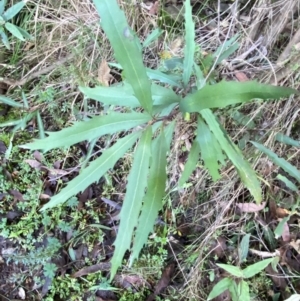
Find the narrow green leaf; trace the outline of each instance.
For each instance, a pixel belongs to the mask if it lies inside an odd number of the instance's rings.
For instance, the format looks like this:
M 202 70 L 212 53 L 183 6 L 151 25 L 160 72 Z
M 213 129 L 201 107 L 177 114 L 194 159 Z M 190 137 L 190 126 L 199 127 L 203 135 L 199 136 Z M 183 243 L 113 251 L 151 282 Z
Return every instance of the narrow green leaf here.
M 192 173 L 195 169 L 199 160 L 200 147 L 196 139 L 194 139 L 192 146 L 189 153 L 187 161 L 184 167 L 184 169 L 182 173 L 178 183 L 179 187 L 182 187 L 184 184 L 189 178 Z
M 239 290 L 239 294 L 238 298 L 240 298 L 237 300 L 250 301 L 251 298 L 250 297 L 249 285 L 248 284 L 246 281 L 242 280 L 243 281 L 240 281 L 238 285 L 239 289 L 237 290 Z
M 210 110 L 202 110 L 201 113 L 202 116 L 215 136 L 218 141 L 220 146 L 226 154 L 236 168 L 242 180 L 245 185 L 250 191 L 256 202 L 260 203 L 262 199 L 262 196 L 260 184 L 255 173 L 247 161 L 243 157 L 240 150 L 234 145 L 225 131 L 221 126 L 214 115 Z
M 106 105 L 113 105 L 124 106 L 134 108 L 139 107 L 140 103 L 134 95 L 132 87 L 126 82 L 121 85 L 113 86 L 109 87 L 97 86 L 93 88 L 85 87 L 79 87 L 79 90 L 84 93 L 86 97 L 96 100 Z M 179 102 L 180 98 L 173 90 L 160 86 L 156 84 L 151 84 L 151 90 L 153 101 L 154 106 L 166 106 L 172 103 Z
M 4 11 L 4 10 L 7 0 L 0 0 L 0 15 L 2 15 Z
M 9 8 L 2 14 L 3 18 L 7 21 L 11 19 L 20 12 L 20 11 L 25 5 L 25 1 L 20 1 Z
M 277 226 L 274 231 L 275 239 L 277 239 L 282 236 L 282 235 L 284 231 L 284 226 L 290 218 L 290 216 L 286 216 L 288 217 L 285 217 L 281 220 Z
M 172 74 L 169 74 L 162 72 L 161 71 L 147 68 L 147 74 L 151 80 L 156 80 L 162 83 L 168 84 L 174 87 L 180 87 L 181 89 L 182 85 L 179 82 L 181 78 L 180 76 Z
M 51 200 L 41 208 L 41 211 L 57 206 L 64 203 L 71 197 L 84 190 L 93 183 L 98 181 L 109 169 L 113 168 L 115 164 L 136 141 L 142 133 L 140 132 L 135 132 L 124 137 L 120 139 L 111 147 L 105 150 L 100 157 L 90 163 L 90 165 L 86 168 L 76 177 L 73 180 L 69 181 L 66 187 L 62 189 L 60 193 L 51 198 Z
M 214 58 L 218 58 L 216 64 L 222 63 L 221 62 L 225 59 L 226 59 L 238 49 L 240 45 L 237 42 L 237 38 L 240 36 L 237 34 L 223 44 L 219 46 L 215 53 L 213 55 Z
M 51 149 L 62 147 L 66 147 L 85 140 L 91 140 L 106 134 L 112 134 L 121 131 L 125 131 L 142 124 L 148 122 L 151 118 L 148 114 L 132 112 L 134 113 L 110 113 L 109 115 L 94 117 L 88 121 L 75 123 L 73 126 L 64 129 L 58 132 L 49 133 L 47 138 L 40 140 L 35 140 L 34 142 L 23 145 L 21 147 L 33 150 L 36 149 L 47 151 Z
M 15 25 L 8 22 L 6 22 L 5 25 L 4 25 L 7 30 L 14 36 L 23 41 L 25 41 L 24 37 L 23 36 L 19 30 Z
M 17 119 L 19 120 L 12 120 L 2 123 L 0 123 L 0 127 L 6 127 L 15 126 L 22 123 L 23 120 L 21 119 Z
M 237 283 L 236 281 L 233 281 L 231 286 L 229 288 L 230 296 L 232 301 L 243 301 L 241 300 L 240 300 L 239 296 L 240 292 L 240 288 Z
M 123 11 L 119 7 L 116 0 L 94 0 L 94 3 L 101 18 L 101 25 L 107 36 L 113 48 L 117 61 L 120 63 L 124 70 L 126 79 L 132 87 L 135 95 L 141 104 L 141 105 L 150 115 L 152 111 L 152 102 L 150 84 L 143 62 L 142 54 L 140 50 L 141 45 L 136 36 L 132 34 L 130 27 L 127 22 Z
M 192 94 L 187 95 L 180 103 L 180 110 L 183 112 L 198 112 L 207 108 L 222 108 L 234 104 L 248 102 L 254 99 L 277 99 L 290 96 L 292 94 L 298 94 L 298 91 L 288 88 L 262 84 L 254 81 L 242 82 L 229 82 L 223 81 L 214 85 L 207 85 L 203 88 Z
M 0 30 L 0 34 L 2 41 L 6 48 L 10 50 L 10 46 L 7 35 L 5 33 L 3 28 L 1 26 Z
M 154 29 L 150 34 L 149 34 L 145 40 L 142 45 L 144 47 L 142 48 L 148 47 L 151 43 L 159 38 L 159 36 L 164 32 L 159 28 Z
M 183 72 L 183 80 L 184 86 L 187 86 L 191 76 L 194 62 L 195 44 L 195 26 L 192 17 L 192 7 L 190 1 L 191 0 L 186 0 L 185 3 L 185 46 L 184 51 Z
M 3 103 L 10 106 L 19 108 L 23 108 L 23 104 L 17 102 L 7 97 L 0 95 L 0 103 Z
M 274 259 L 275 258 L 269 258 L 253 264 L 249 266 L 242 271 L 243 275 L 243 278 L 250 278 L 257 274 L 267 267 Z
M 198 119 L 197 136 L 196 138 L 201 150 L 201 158 L 203 159 L 205 166 L 208 170 L 214 182 L 220 178 L 219 170 L 220 166 L 218 162 L 224 164 L 225 157 L 219 144 L 215 137 L 210 130 L 203 120 L 199 117 Z
M 279 157 L 273 152 L 264 146 L 256 142 L 252 141 L 250 142 L 259 150 L 266 154 L 270 159 L 274 163 L 280 167 L 284 170 L 291 176 L 295 178 L 299 183 L 300 181 L 300 171 L 294 166 L 290 163 L 284 159 Z
M 164 131 L 166 142 L 166 146 L 168 151 L 170 151 L 172 140 L 173 142 L 173 135 L 175 127 L 175 120 L 174 120 L 168 124 L 164 129 Z
M 32 40 L 33 38 L 27 31 L 20 27 L 15 25 L 19 31 L 25 39 Z
M 45 134 L 43 122 L 39 111 L 37 111 L 37 122 L 39 131 L 39 135 L 40 139 L 44 139 L 45 138 Z
M 246 234 L 242 239 L 242 240 L 239 247 L 239 262 L 242 263 L 246 260 L 248 255 L 249 249 L 250 234 Z
M 209 295 L 207 301 L 211 300 L 215 298 L 221 294 L 225 291 L 229 289 L 230 285 L 231 287 L 232 285 L 233 280 L 229 278 L 224 278 L 218 282 L 213 288 Z
M 296 147 L 300 147 L 300 141 L 297 141 L 282 133 L 277 133 L 275 137 L 275 139 L 279 142 L 283 143 L 287 145 L 295 146 Z
M 281 181 L 290 189 L 295 192 L 299 192 L 299 190 L 297 186 L 292 182 L 284 176 L 280 174 L 279 173 L 276 177 L 277 179 Z
M 152 158 L 148 181 L 147 190 L 145 197 L 144 197 L 142 209 L 136 231 L 132 249 L 132 253 L 130 257 L 130 265 L 132 265 L 133 261 L 137 258 L 143 246 L 147 241 L 148 235 L 153 229 L 154 224 L 159 212 L 162 207 L 162 200 L 164 196 L 167 176 L 166 173 L 166 155 L 167 151 L 165 138 L 163 130 L 161 131 L 157 139 L 154 140 L 152 144 Z
M 126 193 L 120 214 L 120 225 L 117 237 L 114 243 L 115 247 L 114 253 L 111 262 L 111 278 L 113 278 L 118 268 L 121 264 L 126 250 L 129 249 L 134 229 L 137 226 L 140 210 L 142 206 L 142 200 L 145 194 L 145 190 L 147 183 L 147 178 L 149 170 L 149 164 L 151 152 L 152 128 L 148 127 L 142 136 L 134 155 L 134 160 L 128 178 L 128 183 L 126 189 Z
M 236 277 L 241 278 L 243 277 L 243 271 L 238 267 L 226 264 L 217 264 L 217 266 L 218 266 L 226 271 L 232 275 Z

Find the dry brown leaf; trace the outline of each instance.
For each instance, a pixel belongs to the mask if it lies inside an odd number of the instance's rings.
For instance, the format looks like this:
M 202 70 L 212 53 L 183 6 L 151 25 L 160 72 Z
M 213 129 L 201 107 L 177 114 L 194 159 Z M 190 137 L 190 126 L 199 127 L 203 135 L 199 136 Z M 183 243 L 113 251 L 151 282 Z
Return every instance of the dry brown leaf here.
M 36 150 L 33 154 L 34 157 L 37 161 L 42 162 L 44 159 L 43 154 Z
M 238 81 L 242 82 L 249 81 L 249 79 L 245 73 L 238 71 L 240 72 L 235 72 L 235 77 L 236 77 Z
M 25 162 L 29 164 L 32 168 L 39 169 L 40 169 L 42 165 L 39 161 L 32 159 L 26 159 Z
M 50 196 L 46 194 L 40 194 L 39 199 L 42 200 L 49 200 L 50 198 Z
M 102 262 L 104 263 L 97 264 L 87 267 L 84 268 L 78 271 L 71 275 L 71 277 L 75 278 L 80 277 L 97 272 L 98 271 L 107 271 L 110 269 L 111 265 L 109 262 Z
M 111 70 L 108 65 L 106 61 L 107 60 L 102 60 L 102 61 L 99 68 L 98 73 L 98 79 L 101 84 L 108 87 L 111 79 L 110 70 Z
M 261 204 L 251 203 L 237 203 L 236 205 L 240 210 L 242 212 L 251 213 L 258 212 L 264 209 L 266 205 L 266 202 L 262 202 Z
M 172 43 L 171 43 L 169 47 L 170 51 L 173 55 L 176 55 L 179 51 L 183 41 L 181 37 L 176 38 Z
M 24 200 L 23 195 L 17 190 L 11 189 L 10 191 L 9 189 L 9 194 L 13 196 L 14 197 L 14 201 L 21 201 L 23 202 Z
M 283 225 L 283 229 L 282 238 L 284 242 L 289 242 L 291 237 L 290 234 L 289 226 L 287 222 L 286 221 Z
M 159 8 L 159 1 L 155 1 L 152 5 L 150 9 L 149 10 L 149 14 L 156 15 L 158 14 Z
M 283 208 L 278 208 L 277 206 L 276 210 L 276 214 L 278 218 L 283 218 L 288 216 L 292 213 L 291 212 Z
M 300 253 L 300 239 L 296 240 L 297 241 L 293 240 L 288 244 L 295 249 L 298 253 L 299 255 Z

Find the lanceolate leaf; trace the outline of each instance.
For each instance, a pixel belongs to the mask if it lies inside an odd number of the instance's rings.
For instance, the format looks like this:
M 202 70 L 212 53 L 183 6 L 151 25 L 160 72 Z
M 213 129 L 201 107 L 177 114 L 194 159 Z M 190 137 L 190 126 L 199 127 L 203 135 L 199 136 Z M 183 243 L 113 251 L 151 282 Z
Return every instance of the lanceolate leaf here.
M 21 103 L 19 103 L 7 97 L 0 95 L 0 103 L 3 103 L 10 106 L 15 107 L 22 108 L 25 106 Z
M 252 144 L 258 149 L 266 154 L 275 164 L 279 166 L 284 170 L 291 176 L 295 178 L 299 183 L 300 181 L 300 171 L 294 166 L 284 159 L 279 157 L 273 152 L 264 146 L 256 142 L 251 141 Z
M 25 1 L 22 1 L 18 2 L 9 8 L 4 12 L 2 16 L 7 21 L 11 19 L 17 14 L 19 13 L 21 9 L 25 6 Z
M 199 160 L 199 156 L 200 148 L 198 143 L 196 139 L 194 139 L 192 146 L 189 153 L 188 158 L 181 176 L 179 180 L 179 186 L 182 187 L 184 183 L 188 180 L 191 174 L 195 169 Z
M 220 267 L 232 275 L 236 277 L 241 278 L 243 277 L 243 273 L 241 269 L 238 267 L 232 265 L 226 264 L 218 264 L 216 265 Z
M 210 130 L 203 120 L 199 117 L 198 119 L 197 138 L 196 138 L 201 150 L 201 157 L 205 164 L 205 166 L 208 170 L 214 181 L 218 180 L 220 178 L 219 169 L 220 167 L 218 162 L 224 164 L 225 157 L 219 144 L 215 137 Z
M 190 0 L 186 0 L 185 3 L 185 47 L 184 51 L 183 72 L 183 82 L 185 86 L 188 84 L 192 71 L 194 62 L 195 44 L 195 28 L 194 23 L 192 17 L 192 8 L 190 2 Z
M 256 202 L 260 203 L 262 199 L 262 196 L 260 184 L 255 173 L 247 161 L 245 161 L 242 155 L 240 150 L 231 142 L 230 137 L 226 133 L 221 127 L 221 126 L 214 115 L 211 111 L 207 109 L 200 112 L 202 116 L 208 125 L 210 129 L 214 134 L 220 145 L 220 146 L 236 168 L 242 180 L 245 185 L 249 190 L 256 201 Z
M 292 94 L 299 94 L 295 89 L 288 88 L 262 84 L 254 81 L 242 82 L 229 82 L 223 81 L 214 85 L 207 85 L 203 88 L 192 94 L 190 94 L 180 102 L 180 110 L 183 112 L 198 112 L 207 108 L 221 108 L 229 105 L 251 101 L 253 99 L 277 99 L 288 96 Z
M 246 278 L 250 278 L 257 274 L 267 267 L 274 259 L 275 258 L 268 258 L 270 259 L 266 259 L 253 264 L 249 266 L 242 271 L 243 273 L 243 277 Z
M 93 88 L 85 87 L 79 87 L 80 91 L 85 94 L 86 97 L 96 100 L 106 105 L 115 105 L 129 107 L 133 108 L 141 106 L 136 97 L 134 96 L 134 92 L 130 85 L 125 83 L 117 86 L 106 87 L 102 86 L 97 86 Z M 179 102 L 180 98 L 173 90 L 160 86 L 156 84 L 151 84 L 151 91 L 153 99 L 153 103 L 155 106 L 168 105 L 172 103 Z
M 25 41 L 25 40 L 22 34 L 19 30 L 18 27 L 11 23 L 7 22 L 5 24 L 5 28 L 14 36 L 23 41 Z
M 114 254 L 111 263 L 111 279 L 113 278 L 118 268 L 121 264 L 126 250 L 129 249 L 134 229 L 137 226 L 140 210 L 142 206 L 142 201 L 145 194 L 145 190 L 147 183 L 147 178 L 149 170 L 149 163 L 151 151 L 152 128 L 148 127 L 143 134 L 138 144 L 138 146 L 134 154 L 134 160 L 128 178 L 128 183 L 126 189 L 126 193 L 120 215 L 120 225 L 117 237 L 114 243 L 115 247 Z
M 109 169 L 113 168 L 115 164 L 136 141 L 142 133 L 140 132 L 135 132 L 120 139 L 111 147 L 105 150 L 100 157 L 95 160 L 76 177 L 68 183 L 66 187 L 62 189 L 60 193 L 51 198 L 51 199 L 47 204 L 43 206 L 41 210 L 45 210 L 56 206 L 65 202 L 71 197 L 84 190 L 93 183 L 98 181 Z
M 133 244 L 131 257 L 130 258 L 130 266 L 138 256 L 143 246 L 147 241 L 149 233 L 153 230 L 153 226 L 158 215 L 159 211 L 162 207 L 162 200 L 165 192 L 166 178 L 167 180 L 166 169 L 166 155 L 167 151 L 165 138 L 163 130 L 155 141 L 152 144 L 152 157 L 151 164 L 148 181 L 147 190 L 145 197 L 144 197 L 142 210 L 137 227 Z
M 116 0 L 93 0 L 101 19 L 101 25 L 105 32 L 113 48 L 116 58 L 123 68 L 126 79 L 131 85 L 137 98 L 141 104 L 141 105 L 148 113 L 152 113 L 152 102 L 150 84 L 143 62 L 140 43 L 136 36 L 132 32 L 127 22 L 123 11 L 120 10 Z
M 213 288 L 209 295 L 207 301 L 211 300 L 215 298 L 221 294 L 225 291 L 229 289 L 233 282 L 233 280 L 229 278 L 225 278 L 221 280 L 213 287 Z
M 58 132 L 49 133 L 49 135 L 47 138 L 40 140 L 36 140 L 31 143 L 23 145 L 20 147 L 31 149 L 40 149 L 47 151 L 54 148 L 65 147 L 72 145 L 81 141 L 87 140 L 91 140 L 106 134 L 110 134 L 115 133 L 119 131 L 125 131 L 129 129 L 147 122 L 151 119 L 150 115 L 142 113 L 110 113 L 109 115 L 94 117 L 90 120 L 85 122 L 79 122 L 68 128 L 66 128 Z

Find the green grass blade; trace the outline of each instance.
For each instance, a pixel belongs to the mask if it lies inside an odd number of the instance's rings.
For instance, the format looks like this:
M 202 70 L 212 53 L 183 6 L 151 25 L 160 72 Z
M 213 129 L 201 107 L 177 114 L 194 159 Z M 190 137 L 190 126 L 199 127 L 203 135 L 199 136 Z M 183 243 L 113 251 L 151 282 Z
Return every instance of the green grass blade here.
M 120 63 L 124 70 L 126 79 L 132 87 L 135 95 L 141 104 L 141 105 L 150 115 L 152 111 L 152 103 L 150 83 L 146 73 L 146 69 L 143 64 L 142 52 L 140 51 L 141 47 L 140 43 L 136 36 L 131 33 L 131 29 L 127 22 L 123 11 L 120 10 L 116 0 L 94 0 L 94 3 L 101 18 L 101 25 L 107 36 L 113 48 L 116 59 Z
M 166 155 L 167 151 L 165 138 L 163 130 L 155 141 L 152 144 L 152 158 L 148 181 L 147 190 L 144 200 L 141 213 L 136 231 L 132 249 L 132 253 L 130 257 L 130 265 L 132 265 L 133 261 L 137 258 L 143 246 L 147 241 L 149 233 L 153 230 L 153 227 L 158 214 L 162 207 L 162 200 L 165 192 L 166 178 L 167 180 L 166 169 Z
M 20 1 L 9 8 L 2 14 L 3 18 L 7 21 L 11 19 L 20 12 L 20 11 L 25 5 L 25 1 Z
M 184 169 L 182 173 L 178 183 L 179 187 L 182 187 L 187 181 L 192 173 L 195 169 L 199 160 L 200 147 L 196 139 L 194 139 L 192 146 L 190 150 L 186 164 L 185 163 Z
M 198 120 L 197 135 L 196 139 L 200 147 L 201 154 L 201 158 L 203 159 L 205 166 L 208 170 L 214 181 L 218 180 L 220 178 L 219 169 L 220 167 L 218 161 L 224 164 L 225 157 L 219 144 L 215 137 L 210 130 L 203 120 L 199 116 Z
M 274 163 L 280 167 L 299 182 L 300 182 L 300 171 L 294 166 L 290 163 L 284 159 L 277 156 L 277 154 L 276 154 L 264 146 L 256 142 L 252 141 L 250 142 L 259 150 L 266 154 L 271 160 Z
M 185 3 L 185 46 L 184 50 L 183 71 L 183 82 L 185 87 L 186 87 L 190 79 L 192 72 L 194 62 L 195 44 L 195 28 L 194 23 L 192 17 L 192 7 L 190 1 L 191 0 L 186 0 Z
M 34 142 L 23 145 L 21 147 L 33 150 L 38 149 L 46 151 L 56 148 L 62 147 L 66 147 L 85 140 L 91 141 L 93 139 L 106 134 L 112 134 L 121 131 L 125 131 L 137 126 L 148 122 L 152 118 L 148 114 L 132 112 L 134 113 L 110 113 L 109 115 L 94 117 L 90 120 L 85 122 L 78 122 L 73 125 L 58 132 L 48 133 L 50 135 L 46 138 L 41 140 L 35 140 Z
M 142 206 L 142 200 L 145 194 L 145 189 L 147 185 L 147 178 L 149 170 L 149 164 L 151 153 L 152 127 L 148 127 L 142 136 L 138 144 L 138 146 L 134 154 L 134 161 L 128 177 L 128 183 L 126 189 L 126 193 L 120 214 L 120 225 L 116 240 L 114 241 L 115 248 L 113 257 L 111 261 L 111 280 L 114 276 L 118 268 L 121 264 L 125 253 L 127 249 L 130 249 L 130 245 L 134 229 L 137 226 L 140 210 Z
M 223 81 L 214 85 L 207 85 L 203 88 L 192 94 L 190 94 L 180 102 L 180 110 L 183 112 L 198 112 L 207 108 L 220 108 L 239 103 L 248 102 L 254 99 L 277 99 L 290 96 L 292 94 L 299 94 L 296 90 L 290 88 L 261 84 L 255 81 L 241 82 L 229 82 Z
M 260 203 L 262 199 L 262 196 L 260 184 L 254 171 L 249 164 L 243 157 L 240 150 L 231 142 L 230 138 L 223 129 L 212 112 L 207 109 L 200 112 L 202 116 L 215 136 L 218 141 L 220 146 L 231 161 L 237 170 L 241 179 L 244 184 L 249 190 L 256 202 Z
M 181 89 L 182 85 L 179 82 L 181 78 L 180 76 L 172 74 L 169 74 L 162 72 L 161 71 L 147 68 L 147 74 L 151 80 L 156 80 L 162 83 L 168 84 L 174 87 L 180 87 Z
M 13 107 L 22 108 L 24 107 L 23 104 L 17 102 L 7 97 L 0 95 L 0 103 L 4 103 L 5 104 Z
M 287 178 L 281 174 L 279 174 L 276 176 L 276 180 L 277 179 L 281 181 L 291 190 L 295 192 L 299 193 L 299 190 L 297 186 L 291 181 Z
M 60 193 L 51 198 L 51 200 L 41 208 L 42 211 L 59 205 L 67 201 L 71 197 L 84 190 L 93 183 L 98 181 L 109 169 L 113 168 L 115 164 L 136 141 L 142 133 L 140 132 L 135 132 L 120 139 L 111 147 L 105 150 L 100 157 L 90 163 L 90 165 L 82 171 L 79 175 L 69 182 L 66 187 L 62 189 Z
M 43 122 L 39 111 L 37 111 L 37 122 L 39 131 L 39 135 L 40 139 L 44 139 L 45 138 L 45 134 Z

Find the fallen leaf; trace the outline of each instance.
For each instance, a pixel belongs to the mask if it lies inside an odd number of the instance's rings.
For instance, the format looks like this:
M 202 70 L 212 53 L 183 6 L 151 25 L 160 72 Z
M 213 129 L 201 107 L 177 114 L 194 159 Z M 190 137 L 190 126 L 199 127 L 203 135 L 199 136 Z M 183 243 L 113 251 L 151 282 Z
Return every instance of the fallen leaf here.
M 111 265 L 109 262 L 105 262 L 103 263 L 97 264 L 87 267 L 84 268 L 78 271 L 71 275 L 71 277 L 76 278 L 80 277 L 97 272 L 98 271 L 107 271 L 110 269 Z
M 17 190 L 11 189 L 10 191 L 9 189 L 9 194 L 13 196 L 14 197 L 14 201 L 21 201 L 23 202 L 24 200 L 23 195 Z
M 159 1 L 155 1 L 152 5 L 150 9 L 149 10 L 149 14 L 156 15 L 158 14 L 159 8 Z
M 290 240 L 290 233 L 289 226 L 287 222 L 286 221 L 283 225 L 283 229 L 282 238 L 284 242 L 289 242 Z
M 235 72 L 235 77 L 236 77 L 238 81 L 242 82 L 249 81 L 249 79 L 245 73 L 238 71 L 240 72 Z
M 39 170 L 40 169 L 42 165 L 39 161 L 32 159 L 26 159 L 25 162 L 29 164 L 31 167 Z
M 39 199 L 42 200 L 49 200 L 50 198 L 50 196 L 46 194 L 40 194 Z
M 279 218 L 283 218 L 288 216 L 292 213 L 291 212 L 283 208 L 281 208 L 277 207 L 276 210 L 276 216 Z
M 261 204 L 251 203 L 237 203 L 236 205 L 240 210 L 241 212 L 252 213 L 260 211 L 264 209 L 266 205 L 266 202 L 262 202 Z
M 101 84 L 108 87 L 109 85 L 109 83 L 112 77 L 110 74 L 110 70 L 111 70 L 108 65 L 106 61 L 107 60 L 102 60 L 102 61 L 99 68 L 98 73 L 98 79 Z
M 295 249 L 298 253 L 299 255 L 300 253 L 300 239 L 296 240 L 297 241 L 293 240 L 288 244 Z
M 34 157 L 37 161 L 42 162 L 44 159 L 43 154 L 42 156 L 42 152 L 41 154 L 40 152 L 36 150 L 33 154 Z

